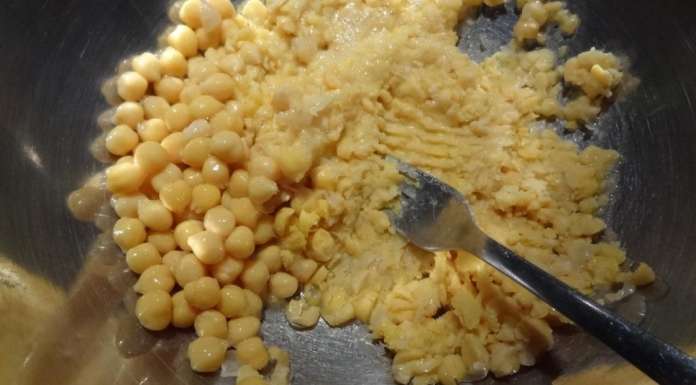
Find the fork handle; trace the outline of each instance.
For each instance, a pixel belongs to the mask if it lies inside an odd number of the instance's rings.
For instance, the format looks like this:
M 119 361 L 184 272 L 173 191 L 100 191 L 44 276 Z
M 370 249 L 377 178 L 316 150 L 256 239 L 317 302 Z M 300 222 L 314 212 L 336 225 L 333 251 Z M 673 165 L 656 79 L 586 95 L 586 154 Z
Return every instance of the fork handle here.
M 601 341 L 658 383 L 665 385 L 696 385 L 696 361 L 677 348 L 660 340 L 645 330 L 623 319 L 528 261 L 520 257 L 512 251 L 498 243 L 489 239 L 486 244 L 483 255 L 484 260 L 547 303 L 587 332 Z

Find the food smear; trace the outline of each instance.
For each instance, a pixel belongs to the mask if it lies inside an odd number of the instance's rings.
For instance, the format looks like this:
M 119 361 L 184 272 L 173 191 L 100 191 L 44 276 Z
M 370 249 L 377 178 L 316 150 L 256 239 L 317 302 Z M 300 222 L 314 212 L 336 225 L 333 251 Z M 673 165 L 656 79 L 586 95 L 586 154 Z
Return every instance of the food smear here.
M 503 6 L 503 1 L 458 0 L 278 1 L 267 4 L 251 0 L 237 10 L 226 0 L 187 0 L 172 9 L 180 23 L 167 30 L 162 51 L 137 55 L 113 83 L 113 92 L 120 100 L 102 144 L 116 162 L 104 172 L 117 220 L 112 236 L 138 280 L 133 289 L 140 295 L 134 310 L 143 327 L 156 331 L 174 327 L 195 330 L 197 337 L 188 347 L 188 361 L 195 372 L 217 372 L 225 359 L 232 354 L 240 366 L 236 384 L 288 384 L 288 354 L 266 344 L 257 336 L 265 304 L 287 300 L 286 319 L 297 328 L 312 328 L 321 318 L 334 327 L 359 319 L 394 355 L 392 370 L 396 383 L 443 384 L 513 374 L 553 347 L 553 327 L 568 322 L 539 300 L 465 251 L 430 253 L 418 249 L 396 234 L 383 210 L 397 199 L 400 174 L 384 157 L 394 156 L 436 175 L 466 195 L 481 226 L 490 236 L 587 295 L 600 288 L 651 283 L 655 275 L 644 263 L 631 273 L 620 270 L 626 256 L 618 243 L 601 241 L 606 224 L 596 213 L 607 201 L 607 177 L 618 158 L 616 151 L 590 146 L 583 149 L 559 136 L 547 122 L 556 121 L 572 132 L 593 121 L 613 97 L 625 74 L 615 55 L 593 48 L 565 61 L 543 46 L 550 24 L 571 36 L 581 23 L 561 2 L 518 1 L 520 15 L 511 43 L 479 64 L 457 49 L 456 25 L 482 7 Z
M 0 254 L 0 328 L 2 332 L 0 336 L 0 384 L 14 384 L 18 380 L 24 361 L 36 348 L 40 343 L 41 332 L 52 319 L 55 312 L 62 306 L 66 299 L 64 292 L 43 278 L 34 275 L 4 256 Z

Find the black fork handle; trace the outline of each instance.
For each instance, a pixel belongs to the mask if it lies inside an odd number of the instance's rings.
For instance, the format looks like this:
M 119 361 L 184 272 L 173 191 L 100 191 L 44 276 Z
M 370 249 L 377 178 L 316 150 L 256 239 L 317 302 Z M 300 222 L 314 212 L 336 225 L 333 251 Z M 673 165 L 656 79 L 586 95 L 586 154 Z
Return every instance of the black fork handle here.
M 485 261 L 527 289 L 590 334 L 597 338 L 658 383 L 664 385 L 696 385 L 696 361 L 673 345 L 667 344 L 641 328 L 623 319 L 592 300 L 493 240 L 489 240 L 486 244 L 483 257 Z

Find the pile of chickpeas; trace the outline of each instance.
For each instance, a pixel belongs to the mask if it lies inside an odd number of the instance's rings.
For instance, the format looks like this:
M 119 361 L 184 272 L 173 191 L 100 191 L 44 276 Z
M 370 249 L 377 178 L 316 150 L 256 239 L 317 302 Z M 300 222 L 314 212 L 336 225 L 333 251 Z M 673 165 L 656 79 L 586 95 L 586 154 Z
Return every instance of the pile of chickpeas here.
M 302 181 L 313 163 L 306 150 L 291 146 L 271 156 L 252 150 L 253 135 L 246 131 L 239 102 L 235 100 L 235 82 L 232 75 L 201 56 L 201 51 L 221 44 L 221 27 L 205 28 L 200 13 L 214 9 L 222 21 L 236 17 L 235 9 L 228 0 L 187 0 L 177 10 L 182 24 L 175 26 L 167 36 L 168 46 L 158 54 L 144 53 L 132 58 L 129 69 L 118 76 L 115 89 L 123 102 L 114 110 L 113 121 L 115 125 L 105 137 L 105 148 L 118 159 L 106 172 L 106 185 L 113 194 L 112 205 L 119 218 L 113 228 L 113 239 L 125 253 L 128 266 L 139 277 L 133 289 L 140 294 L 135 310 L 142 327 L 158 332 L 171 326 L 179 328 L 193 327 L 198 337 L 187 347 L 191 368 L 198 372 L 215 372 L 220 368 L 229 348 L 233 348 L 238 362 L 259 371 L 269 364 L 269 351 L 259 336 L 264 300 L 268 298 L 286 299 L 292 297 L 317 268 L 317 262 L 305 263 L 284 271 L 280 248 L 272 242 L 287 216 L 277 212 L 289 198 L 289 193 L 281 187 Z M 244 65 L 255 62 L 254 47 L 245 42 L 246 55 L 232 53 L 220 60 Z M 266 383 L 260 376 L 251 376 L 238 383 L 248 385 Z

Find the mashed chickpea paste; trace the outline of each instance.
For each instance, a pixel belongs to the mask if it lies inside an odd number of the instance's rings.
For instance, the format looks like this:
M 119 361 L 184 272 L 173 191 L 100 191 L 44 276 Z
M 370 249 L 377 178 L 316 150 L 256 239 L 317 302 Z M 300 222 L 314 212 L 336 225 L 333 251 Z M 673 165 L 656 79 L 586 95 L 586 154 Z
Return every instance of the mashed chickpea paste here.
M 625 254 L 617 243 L 596 241 L 606 224 L 595 214 L 607 200 L 605 181 L 619 154 L 592 145 L 582 150 L 543 126 L 546 120 L 558 120 L 570 131 L 595 118 L 625 76 L 616 56 L 593 48 L 565 61 L 544 46 L 546 25 L 557 25 L 563 34 L 573 35 L 580 22 L 561 2 L 517 1 L 520 17 L 509 45 L 479 64 L 457 49 L 455 25 L 482 6 L 502 6 L 503 0 L 309 0 L 249 1 L 237 11 L 227 0 L 187 0 L 172 9 L 179 23 L 166 31 L 162 51 L 137 55 L 113 82 L 119 101 L 103 143 L 115 162 L 104 173 L 118 219 L 112 234 L 138 280 L 133 289 L 140 294 L 134 311 L 146 329 L 193 328 L 198 337 L 188 347 L 188 359 L 194 372 L 216 372 L 229 354 L 238 361 L 237 385 L 286 384 L 290 381 L 288 354 L 276 347 L 267 347 L 258 335 L 264 304 L 287 300 L 287 321 L 299 328 L 311 328 L 321 318 L 334 327 L 358 318 L 394 353 L 392 372 L 397 383 L 452 385 L 462 380 L 513 374 L 553 346 L 552 327 L 568 321 L 472 255 L 459 251 L 430 253 L 414 248 L 395 233 L 383 211 L 398 195 L 399 174 L 384 158 L 390 154 L 436 175 L 466 194 L 485 232 L 585 294 L 617 284 L 644 285 L 655 279 L 651 269 L 642 263 L 634 272 L 622 272 Z M 560 97 L 565 86 L 577 90 L 569 101 Z

